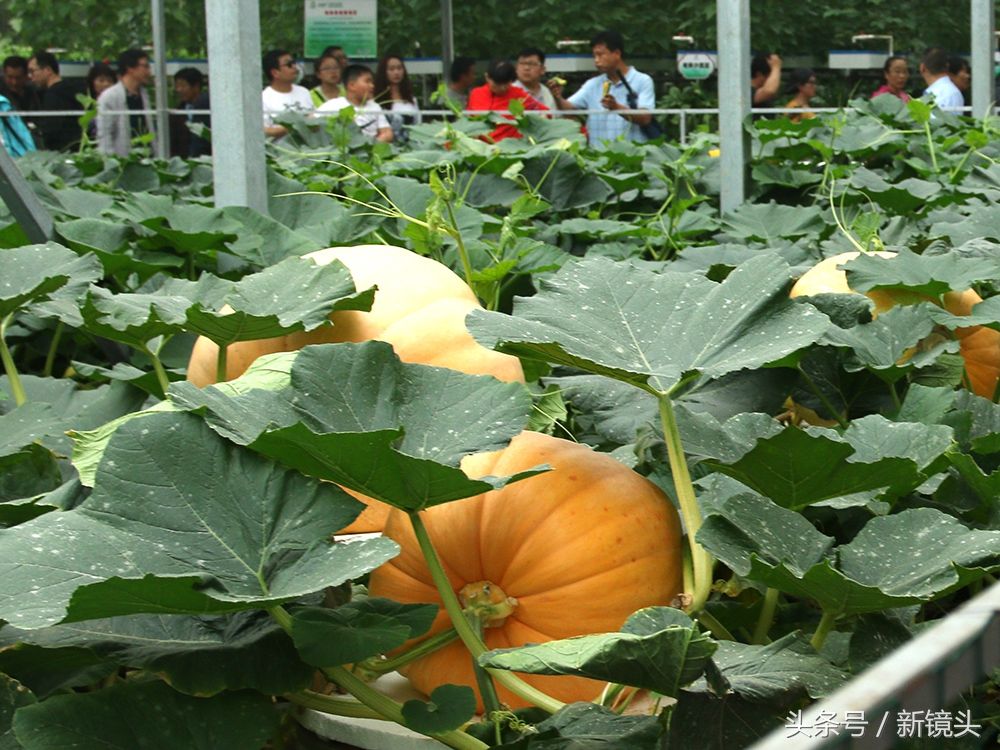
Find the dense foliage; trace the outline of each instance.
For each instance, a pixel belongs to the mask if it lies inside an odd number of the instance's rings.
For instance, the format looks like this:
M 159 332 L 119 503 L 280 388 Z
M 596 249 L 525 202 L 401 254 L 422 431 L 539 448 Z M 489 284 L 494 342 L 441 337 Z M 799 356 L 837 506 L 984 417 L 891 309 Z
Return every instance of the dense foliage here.
M 715 136 L 699 133 L 687 146 L 616 144 L 605 151 L 588 150 L 574 122 L 520 119 L 526 138 L 490 145 L 476 137 L 492 125 L 464 120 L 413 127 L 408 149 L 368 145 L 345 119 L 331 143 L 304 127 L 300 146 L 271 151 L 269 163 L 270 214 L 212 207 L 209 162 L 38 153 L 19 160 L 57 224 L 53 243 L 32 247 L 9 216 L 0 217 L 0 497 L 0 708 L 5 739 L 29 750 L 98 742 L 223 748 L 294 747 L 292 718 L 300 708 L 394 719 L 457 748 L 603 747 L 609 735 L 630 748 L 739 748 L 779 725 L 787 713 L 827 694 L 992 582 L 1000 566 L 1000 415 L 996 381 L 976 396 L 956 335 L 971 323 L 1000 331 L 1000 152 L 997 120 L 971 121 L 886 97 L 826 118 L 758 121 L 753 131 L 754 202 L 720 216 Z M 538 708 L 517 716 L 499 709 L 469 728 L 476 702 L 470 689 L 440 685 L 426 702 L 395 703 L 364 682 L 407 656 L 382 657 L 429 630 L 437 608 L 372 597 L 358 582 L 400 551 L 388 536 L 329 543 L 362 507 L 332 483 L 391 505 L 411 526 L 430 569 L 447 582 L 422 519 L 437 506 L 533 479 L 533 469 L 471 479 L 458 467 L 465 456 L 502 447 L 527 427 L 591 445 L 659 485 L 680 510 L 690 551 L 683 596 L 636 612 L 619 630 L 518 649 L 486 650 L 448 585 L 438 589 L 457 636 L 477 658 L 485 706 L 493 680 Z M 268 357 L 228 384 L 198 388 L 183 378 L 195 334 L 220 344 L 315 330 L 336 310 L 367 310 L 380 292 L 357 288 L 343 265 L 316 266 L 299 257 L 329 245 L 393 243 L 442 261 L 468 282 L 482 303 L 465 321 L 478 342 L 522 358 L 528 385 L 400 362 L 385 342 L 328 344 Z M 823 259 L 853 249 L 863 256 L 844 264 L 850 287 L 896 303 L 874 316 L 870 297 L 840 293 L 790 299 L 791 282 Z M 565 705 L 527 689 L 516 673 L 571 675 L 609 682 L 598 702 Z M 962 698 L 988 738 L 997 736 L 994 682 Z M 983 299 L 963 318 L 944 308 L 946 294 L 974 288 Z M 315 670 L 363 702 L 360 707 L 314 689 Z M 621 716 L 636 688 L 648 691 L 654 714 Z

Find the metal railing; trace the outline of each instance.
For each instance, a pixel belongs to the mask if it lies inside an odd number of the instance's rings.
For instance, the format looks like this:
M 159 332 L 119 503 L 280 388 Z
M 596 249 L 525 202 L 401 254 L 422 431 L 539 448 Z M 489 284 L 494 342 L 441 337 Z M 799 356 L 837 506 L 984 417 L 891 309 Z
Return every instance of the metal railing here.
M 686 145 L 689 133 L 689 117 L 710 116 L 718 117 L 720 109 L 710 108 L 658 108 L 638 110 L 628 109 L 616 110 L 614 114 L 624 115 L 641 114 L 651 114 L 656 117 L 664 116 L 677 118 L 679 129 L 679 144 Z M 805 113 L 825 114 L 851 110 L 851 107 L 812 107 L 808 109 L 771 107 L 750 109 L 752 115 L 801 115 Z M 601 109 L 594 110 L 577 109 L 565 110 L 526 111 L 524 115 L 544 117 L 580 117 L 592 114 L 610 114 L 609 110 Z M 14 111 L 0 112 L 0 117 L 20 116 L 26 118 L 69 116 L 79 117 L 83 112 L 79 110 L 59 111 Z M 420 116 L 447 119 L 458 117 L 452 109 L 424 109 L 419 111 Z M 200 116 L 212 115 L 210 110 L 193 110 L 169 108 L 166 114 L 185 116 L 189 115 Z M 155 116 L 159 110 L 152 108 L 140 110 L 108 111 L 99 113 L 109 115 L 138 114 Z M 462 111 L 461 116 L 483 116 L 488 111 Z M 948 110 L 957 114 L 970 114 L 972 106 Z M 338 113 L 314 112 L 308 113 L 317 117 L 337 117 Z M 497 115 L 503 112 L 494 111 Z
M 903 737 L 898 732 L 901 717 L 925 716 L 932 711 L 942 715 L 958 695 L 975 684 L 982 676 L 1000 665 L 1000 582 L 992 586 L 854 678 L 842 688 L 815 704 L 746 750 L 826 750 L 847 748 L 869 750 L 890 748 Z

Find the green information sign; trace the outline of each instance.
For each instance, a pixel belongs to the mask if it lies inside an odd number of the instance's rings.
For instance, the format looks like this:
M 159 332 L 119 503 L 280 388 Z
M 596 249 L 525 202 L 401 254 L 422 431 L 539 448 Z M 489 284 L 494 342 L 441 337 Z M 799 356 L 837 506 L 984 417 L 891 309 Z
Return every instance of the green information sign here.
M 305 57 L 317 57 L 326 46 L 337 45 L 342 46 L 348 57 L 377 58 L 377 0 L 305 0 L 304 10 L 305 28 Z

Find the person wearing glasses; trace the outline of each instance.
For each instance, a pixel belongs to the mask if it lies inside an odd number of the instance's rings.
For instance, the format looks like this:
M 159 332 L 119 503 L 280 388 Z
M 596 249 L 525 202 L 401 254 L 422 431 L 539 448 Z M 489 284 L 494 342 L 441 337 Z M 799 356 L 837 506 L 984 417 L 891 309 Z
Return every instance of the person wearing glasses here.
M 97 145 L 100 152 L 125 157 L 131 151 L 133 138 L 149 134 L 154 135 L 154 143 L 149 144 L 155 149 L 155 132 L 149 96 L 146 87 L 152 79 L 152 72 L 148 55 L 142 50 L 133 48 L 122 52 L 119 58 L 119 81 L 101 93 L 97 101 Z
M 341 82 L 343 66 L 334 50 L 341 48 L 328 47 L 315 62 L 315 74 L 319 81 L 318 85 L 309 90 L 314 107 L 318 108 L 326 101 L 345 95 L 345 90 Z
M 309 113 L 315 109 L 312 97 L 308 89 L 295 83 L 299 79 L 300 69 L 290 52 L 281 49 L 268 51 L 264 56 L 262 65 L 264 73 L 270 84 L 263 89 L 262 95 L 264 134 L 278 143 L 288 135 L 288 128 L 276 122 L 275 118 L 284 113 L 294 111 Z
M 63 111 L 82 110 L 82 105 L 76 100 L 77 89 L 70 83 L 61 78 L 58 60 L 53 53 L 40 49 L 28 60 L 28 73 L 31 80 L 40 93 L 40 111 Z M 72 116 L 38 117 L 38 128 L 42 135 L 44 147 L 50 150 L 66 150 L 75 149 L 79 144 L 82 132 L 77 117 Z
M 518 54 L 516 67 L 517 77 L 517 84 L 537 100 L 551 110 L 557 109 L 555 98 L 548 86 L 542 84 L 542 78 L 546 72 L 545 63 L 545 53 L 538 47 L 529 47 L 524 49 Z

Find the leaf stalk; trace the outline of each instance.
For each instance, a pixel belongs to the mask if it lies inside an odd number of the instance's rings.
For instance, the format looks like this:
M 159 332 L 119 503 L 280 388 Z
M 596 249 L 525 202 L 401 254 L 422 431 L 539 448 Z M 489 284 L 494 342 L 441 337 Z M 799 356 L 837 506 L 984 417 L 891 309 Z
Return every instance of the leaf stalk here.
M 12 394 L 16 406 L 20 406 L 27 402 L 27 396 L 12 356 L 6 342 L 6 331 L 13 318 L 13 312 L 0 321 L 0 358 L 9 381 Z
M 488 650 L 466 619 L 461 605 L 444 570 L 422 519 L 417 511 L 410 511 L 409 516 L 414 532 L 444 606 L 459 636 L 474 658 L 478 658 Z M 487 668 L 486 671 L 498 682 L 519 697 L 550 713 L 554 713 L 563 708 L 564 704 L 530 685 L 512 673 L 505 670 Z
M 711 591 L 713 560 L 711 556 L 695 539 L 702 522 L 702 518 L 688 468 L 672 402 L 669 395 L 660 393 L 658 398 L 661 423 L 667 448 L 670 467 L 676 492 L 690 547 L 693 575 L 693 589 L 685 591 L 692 598 L 688 609 L 692 613 L 698 613 L 703 609 Z

